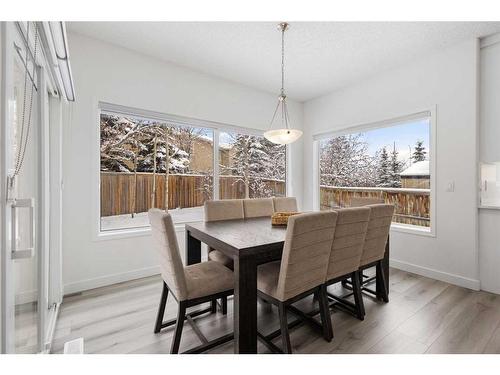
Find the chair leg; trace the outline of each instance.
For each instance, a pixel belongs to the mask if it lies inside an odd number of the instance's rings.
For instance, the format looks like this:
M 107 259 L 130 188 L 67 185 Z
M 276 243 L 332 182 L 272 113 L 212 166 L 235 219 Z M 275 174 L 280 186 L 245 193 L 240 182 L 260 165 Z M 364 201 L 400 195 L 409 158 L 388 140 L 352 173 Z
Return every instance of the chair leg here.
M 280 302 L 278 305 L 280 325 L 281 335 L 283 348 L 283 352 L 286 354 L 292 354 L 292 350 L 291 346 L 289 333 L 288 328 L 287 316 L 286 309 L 284 304 Z
M 382 260 L 381 260 L 377 262 L 376 266 L 377 276 L 377 280 L 380 284 L 381 294 L 382 300 L 387 303 L 389 302 L 386 279 L 385 278 Z
M 169 291 L 165 282 L 163 282 L 163 286 L 161 298 L 160 303 L 158 309 L 156 321 L 154 331 L 154 333 L 158 333 L 160 332 L 163 321 L 164 314 Z
M 211 301 L 211 313 L 214 314 L 217 312 L 217 300 L 215 299 Z
M 222 313 L 223 315 L 227 315 L 227 297 L 222 297 L 221 300 Z
M 320 310 L 321 320 L 323 328 L 323 336 L 326 341 L 330 342 L 333 338 L 333 332 L 331 319 L 329 306 L 327 294 L 327 290 L 326 285 L 322 285 L 318 293 Z
M 174 336 L 174 338 L 172 342 L 170 353 L 173 354 L 178 354 L 180 343 L 183 327 L 186 311 L 186 305 L 184 301 L 180 301 L 179 304 L 178 316 L 177 318 L 175 331 Z
M 351 278 L 352 282 L 354 298 L 355 301 L 357 318 L 360 320 L 364 320 L 365 312 L 364 304 L 362 295 L 360 279 L 359 275 L 359 271 L 358 271 L 351 273 Z

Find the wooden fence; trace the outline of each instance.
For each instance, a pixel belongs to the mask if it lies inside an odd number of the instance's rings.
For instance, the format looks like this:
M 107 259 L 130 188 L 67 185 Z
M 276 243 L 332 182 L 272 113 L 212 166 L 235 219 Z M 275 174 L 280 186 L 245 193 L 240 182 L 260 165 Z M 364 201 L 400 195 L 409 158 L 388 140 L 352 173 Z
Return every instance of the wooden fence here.
M 352 197 L 366 197 L 381 198 L 384 202 L 396 205 L 395 206 L 394 222 L 430 227 L 430 189 L 384 188 L 367 188 L 343 187 L 321 186 L 320 191 L 320 209 L 325 210 L 335 206 L 346 207 L 350 207 Z
M 153 183 L 153 173 L 137 173 L 101 172 L 101 186 L 100 190 L 101 208 L 101 217 L 146 212 L 152 207 Z M 170 209 L 202 206 L 206 200 L 211 198 L 213 185 L 211 176 L 199 175 L 170 174 L 168 178 L 168 208 Z M 243 181 L 237 176 L 220 176 L 219 183 L 219 194 L 221 199 L 236 199 L 245 197 L 245 187 Z M 156 174 L 155 182 L 156 188 L 154 199 L 154 207 L 165 208 L 165 185 L 166 179 L 164 174 Z M 262 180 L 263 186 L 275 196 L 285 196 L 285 182 L 277 180 Z M 249 194 L 251 198 L 259 196 L 251 188 Z

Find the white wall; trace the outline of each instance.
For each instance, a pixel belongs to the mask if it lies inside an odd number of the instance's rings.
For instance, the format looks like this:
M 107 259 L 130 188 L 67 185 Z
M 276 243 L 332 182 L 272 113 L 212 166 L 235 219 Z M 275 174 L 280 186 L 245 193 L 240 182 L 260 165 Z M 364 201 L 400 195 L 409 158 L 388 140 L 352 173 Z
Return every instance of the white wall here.
M 304 179 L 309 182 L 304 185 L 304 203 L 306 208 L 313 208 L 312 173 L 313 158 L 312 135 L 338 129 L 385 120 L 437 107 L 436 202 L 436 236 L 432 237 L 391 231 L 391 264 L 396 267 L 472 288 L 479 288 L 477 245 L 477 118 L 477 92 L 478 46 L 477 40 L 470 40 L 463 43 L 435 53 L 398 69 L 390 71 L 347 88 L 305 103 L 304 110 Z M 446 185 L 453 181 L 455 185 L 455 192 L 445 192 Z
M 239 126 L 266 130 L 276 102 L 276 96 L 170 64 L 109 44 L 75 34 L 69 34 L 69 45 L 77 98 L 69 113 L 70 119 L 64 129 L 63 163 L 64 183 L 63 206 L 63 279 L 66 294 L 135 277 L 145 276 L 157 271 L 157 258 L 151 246 L 149 235 L 124 239 L 96 240 L 93 231 L 93 199 L 96 187 L 92 183 L 96 157 L 92 152 L 97 130 L 96 111 L 97 102 L 102 101 L 165 113 L 219 122 Z M 291 163 L 297 167 L 290 171 L 293 194 L 300 198 L 302 194 L 302 141 L 293 144 L 291 152 Z M 290 113 L 295 126 L 302 127 L 302 104 L 289 102 Z M 182 230 L 179 235 L 182 247 L 184 236 Z
M 483 41 L 481 51 L 481 58 L 480 123 L 480 149 L 479 160 L 483 162 L 500 162 L 500 108 L 499 104 L 500 98 L 500 33 Z M 479 251 L 481 288 L 495 293 L 500 293 L 500 274 L 498 270 L 500 263 L 500 210 L 490 209 L 479 209 Z

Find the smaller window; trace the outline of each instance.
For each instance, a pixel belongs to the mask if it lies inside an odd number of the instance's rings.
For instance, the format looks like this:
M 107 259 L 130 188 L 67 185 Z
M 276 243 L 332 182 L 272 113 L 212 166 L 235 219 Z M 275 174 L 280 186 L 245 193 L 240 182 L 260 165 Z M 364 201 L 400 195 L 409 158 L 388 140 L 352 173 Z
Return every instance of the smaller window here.
M 320 209 L 325 210 L 338 207 L 349 207 L 356 198 L 370 198 L 373 202 L 378 200 L 395 205 L 395 213 L 393 221 L 400 224 L 427 227 L 431 227 L 431 191 L 430 144 L 430 116 L 391 124 L 386 124 L 382 127 L 348 133 L 320 140 L 319 147 Z

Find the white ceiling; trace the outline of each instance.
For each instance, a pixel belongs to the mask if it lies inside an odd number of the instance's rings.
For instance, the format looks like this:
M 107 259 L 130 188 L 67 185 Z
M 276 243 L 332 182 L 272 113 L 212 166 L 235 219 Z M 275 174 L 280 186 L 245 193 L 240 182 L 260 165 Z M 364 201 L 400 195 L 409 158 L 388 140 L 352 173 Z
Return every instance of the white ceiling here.
M 286 87 L 289 97 L 302 102 L 346 86 L 360 80 L 419 58 L 429 52 L 441 49 L 471 37 L 483 37 L 500 31 L 500 22 L 291 22 L 291 26 L 285 35 L 285 49 Z M 67 22 L 69 32 L 75 32 L 113 43 L 167 61 L 269 92 L 278 93 L 280 85 L 280 34 L 275 23 L 260 22 Z

